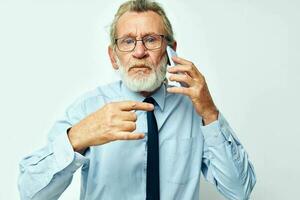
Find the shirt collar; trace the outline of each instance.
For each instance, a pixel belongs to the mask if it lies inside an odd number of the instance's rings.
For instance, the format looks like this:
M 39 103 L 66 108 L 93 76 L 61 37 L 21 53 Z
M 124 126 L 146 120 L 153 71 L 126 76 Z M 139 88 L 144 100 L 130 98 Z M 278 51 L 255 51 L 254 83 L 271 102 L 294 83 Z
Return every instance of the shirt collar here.
M 164 82 L 155 92 L 152 96 L 158 105 L 161 110 L 163 111 L 165 103 L 166 91 L 166 87 Z M 127 100 L 138 101 L 142 102 L 146 97 L 142 96 L 140 93 L 131 91 L 131 90 L 127 88 L 123 83 L 121 80 L 121 88 L 123 95 Z

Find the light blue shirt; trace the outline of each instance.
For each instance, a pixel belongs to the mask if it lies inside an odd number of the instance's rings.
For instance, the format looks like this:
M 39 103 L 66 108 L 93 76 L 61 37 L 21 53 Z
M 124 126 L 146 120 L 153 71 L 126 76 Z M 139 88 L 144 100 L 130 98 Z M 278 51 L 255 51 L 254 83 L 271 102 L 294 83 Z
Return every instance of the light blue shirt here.
M 71 182 L 73 173 L 81 167 L 81 200 L 144 200 L 146 196 L 147 130 L 147 124 L 146 111 L 137 111 L 136 132 L 145 132 L 145 138 L 140 140 L 126 141 L 115 141 L 103 145 L 91 147 L 82 155 L 74 151 L 70 143 L 66 131 L 71 127 L 90 114 L 96 111 L 107 103 L 126 100 L 143 101 L 144 97 L 137 93 L 131 91 L 124 86 L 121 80 L 95 89 L 85 94 L 77 100 L 67 109 L 64 117 L 56 122 L 50 131 L 47 145 L 41 149 L 24 158 L 20 163 L 19 188 L 21 199 L 58 199 Z M 154 111 L 159 129 L 160 195 L 162 200 L 199 200 L 199 186 L 201 172 L 208 181 L 214 184 L 221 193 L 229 199 L 236 200 L 248 199 L 256 181 L 253 167 L 249 161 L 248 155 L 231 128 L 221 113 L 219 113 L 218 120 L 203 127 L 202 119 L 196 112 L 189 98 L 180 94 L 171 94 L 166 91 L 167 86 L 163 84 L 152 97 L 156 100 L 157 104 Z

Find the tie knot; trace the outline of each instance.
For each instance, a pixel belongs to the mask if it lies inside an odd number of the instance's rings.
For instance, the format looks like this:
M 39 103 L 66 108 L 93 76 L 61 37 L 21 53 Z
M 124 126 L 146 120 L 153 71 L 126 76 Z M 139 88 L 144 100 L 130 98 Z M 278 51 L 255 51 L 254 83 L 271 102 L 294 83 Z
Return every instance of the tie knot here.
M 156 102 L 153 97 L 149 97 L 145 98 L 143 102 L 150 103 L 154 105 L 155 105 Z

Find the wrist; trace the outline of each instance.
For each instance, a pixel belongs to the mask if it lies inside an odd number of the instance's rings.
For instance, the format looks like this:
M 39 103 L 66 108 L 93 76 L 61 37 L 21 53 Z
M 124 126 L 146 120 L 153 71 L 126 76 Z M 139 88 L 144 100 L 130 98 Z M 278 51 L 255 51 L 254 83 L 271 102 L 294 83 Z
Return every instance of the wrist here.
M 72 127 L 67 131 L 69 140 L 73 148 L 73 150 L 79 153 L 83 154 L 87 147 L 84 144 L 81 139 L 79 135 L 80 134 L 77 130 L 76 125 L 73 127 Z
M 202 116 L 202 121 L 204 125 L 207 125 L 217 120 L 218 120 L 218 116 L 219 112 L 217 109 L 217 108 L 214 109 L 210 111 L 205 113 L 207 114 L 203 115 Z

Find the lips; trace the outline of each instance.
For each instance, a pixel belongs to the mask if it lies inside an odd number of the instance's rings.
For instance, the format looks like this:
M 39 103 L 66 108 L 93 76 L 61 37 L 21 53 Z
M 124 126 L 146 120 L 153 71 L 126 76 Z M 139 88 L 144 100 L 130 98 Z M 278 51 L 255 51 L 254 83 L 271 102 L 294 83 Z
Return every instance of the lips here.
M 128 71 L 146 71 L 151 70 L 151 68 L 145 65 L 140 65 L 136 66 L 130 67 Z

